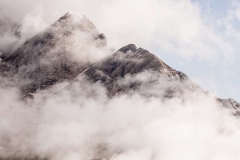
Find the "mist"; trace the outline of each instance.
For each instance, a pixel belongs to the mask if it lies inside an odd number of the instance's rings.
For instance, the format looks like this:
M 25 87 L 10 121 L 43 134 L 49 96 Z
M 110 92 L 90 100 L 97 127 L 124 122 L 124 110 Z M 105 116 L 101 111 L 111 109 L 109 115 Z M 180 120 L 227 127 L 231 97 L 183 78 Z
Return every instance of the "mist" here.
M 2 159 L 27 158 L 76 160 L 75 159 L 91 160 L 94 159 L 108 159 L 113 160 L 132 159 L 155 160 L 176 159 L 229 159 L 233 160 L 239 158 L 238 148 L 239 146 L 240 123 L 238 117 L 234 116 L 230 109 L 224 108 L 217 103 L 215 97 L 197 91 L 193 94 L 185 93 L 184 98 L 178 97 L 162 100 L 161 93 L 156 97 L 150 97 L 140 94 L 142 92 L 128 92 L 109 98 L 105 87 L 99 83 L 91 84 L 83 75 L 74 83 L 64 89 L 37 102 L 32 100 L 24 101 L 20 100 L 17 89 L 6 88 L 1 90 L 0 98 L 1 102 L 0 119 L 0 154 Z M 161 78 L 160 82 L 166 87 L 173 87 L 172 83 Z M 147 73 L 144 73 L 135 80 L 144 80 L 140 77 L 151 78 L 151 74 Z M 155 92 L 159 91 L 155 86 Z
M 217 101 L 215 96 L 205 91 L 187 79 L 183 81 L 178 77 L 169 77 L 152 70 L 147 70 L 134 75 L 126 75 L 115 82 L 125 86 L 132 83 L 140 83 L 139 88 L 127 90 L 110 96 L 106 87 L 103 83 L 90 81 L 84 73 L 97 63 L 112 55 L 114 51 L 128 43 L 135 43 L 140 46 L 154 48 L 159 45 L 162 50 L 188 58 L 195 57 L 207 61 L 217 59 L 222 56 L 226 58 L 232 53 L 232 44 L 225 42 L 221 36 L 208 26 L 201 14 L 198 4 L 187 0 L 179 1 L 175 0 L 149 1 L 139 0 L 121 1 L 86 1 L 80 0 L 64 1 L 26 1 L 0 0 L 0 56 L 9 56 L 27 41 L 49 30 L 50 25 L 55 24 L 55 28 L 49 33 L 54 33 L 54 45 L 38 46 L 34 49 L 30 47 L 24 50 L 33 51 L 44 48 L 48 54 L 36 63 L 34 58 L 26 65 L 19 67 L 19 75 L 15 74 L 8 77 L 5 73 L 0 75 L 0 159 L 74 160 L 176 160 L 180 159 L 189 160 L 202 160 L 206 159 L 217 160 L 238 160 L 240 156 L 238 149 L 240 145 L 240 121 L 235 109 L 224 107 Z M 69 79 L 62 80 L 47 88 L 38 88 L 32 93 L 27 93 L 29 97 L 23 97 L 21 87 L 34 81 L 41 82 L 43 77 L 37 77 L 36 68 L 40 66 L 48 67 L 41 70 L 48 71 L 46 76 L 57 74 L 56 68 L 67 61 L 73 69 L 81 65 L 90 65 L 79 71 L 74 72 Z M 76 14 L 71 20 L 72 28 L 55 21 L 68 12 Z M 121 56 L 121 61 L 131 61 L 128 57 Z M 168 91 L 174 91 L 170 97 L 165 96 Z M 149 13 L 147 8 L 152 8 L 153 12 Z M 133 9 L 136 3 L 139 7 Z M 33 73 L 31 78 L 28 73 Z M 71 29 L 71 33 L 66 34 Z
M 201 14 L 201 9 L 198 3 L 186 0 L 180 1 L 174 0 L 168 1 L 164 0 L 158 1 L 152 0 L 148 1 L 144 0 L 139 1 L 135 0 L 128 1 L 126 0 L 120 2 L 116 1 L 103 0 L 101 1 L 92 0 L 88 1 L 78 0 L 74 0 L 68 1 L 64 0 L 58 1 L 52 0 L 50 4 L 47 0 L 37 1 L 22 1 L 17 3 L 20 5 L 13 5 L 18 2 L 12 0 L 8 1 L 2 0 L 0 2 L 1 9 L 0 10 L 1 15 L 8 18 L 12 21 L 21 25 L 22 38 L 25 40 L 39 32 L 45 28 L 67 12 L 85 15 L 88 18 L 96 25 L 100 32 L 105 33 L 109 40 L 109 45 L 116 50 L 124 45 L 131 43 L 148 48 L 152 50 L 158 46 L 164 51 L 168 52 L 170 54 L 180 55 L 184 57 L 196 57 L 203 60 L 213 60 L 222 56 L 229 58 L 233 51 L 233 45 L 225 41 L 224 42 L 224 37 L 214 31 L 216 30 L 207 24 L 209 19 L 205 19 Z M 152 8 L 150 13 L 146 8 Z M 201 33 L 205 33 L 203 37 Z

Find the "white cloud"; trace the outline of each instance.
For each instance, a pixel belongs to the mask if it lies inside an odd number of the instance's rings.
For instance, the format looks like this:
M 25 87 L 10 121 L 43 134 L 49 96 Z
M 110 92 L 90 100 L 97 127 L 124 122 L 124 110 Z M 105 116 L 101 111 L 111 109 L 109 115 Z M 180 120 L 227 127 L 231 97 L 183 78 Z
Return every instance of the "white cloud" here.
M 0 90 L 0 99 L 2 103 L 0 111 L 0 156 L 8 156 L 27 157 L 37 156 L 44 158 L 63 160 L 82 159 L 84 160 L 99 159 L 123 160 L 121 159 L 139 159 L 148 160 L 152 159 L 161 160 L 176 160 L 180 157 L 186 160 L 218 159 L 222 157 L 232 160 L 239 159 L 240 155 L 238 151 L 239 145 L 240 124 L 238 119 L 231 114 L 230 110 L 221 107 L 216 103 L 215 98 L 199 92 L 192 94 L 186 93 L 185 102 L 178 98 L 168 99 L 163 102 L 161 97 L 145 97 L 138 94 L 126 94 L 109 99 L 104 88 L 99 84 L 92 84 L 88 82 L 84 78 L 61 92 L 51 96 L 37 104 L 31 103 L 26 103 L 19 101 L 15 90 Z M 164 86 L 166 87 L 173 84 L 165 82 Z
M 136 94 L 119 96 L 109 100 L 104 88 L 98 84 L 93 85 L 82 81 L 70 88 L 37 104 L 25 103 L 20 101 L 16 90 L 0 89 L 0 155 L 5 156 L 30 157 L 36 155 L 45 158 L 61 160 L 81 159 L 88 160 L 96 158 L 107 158 L 112 160 L 133 159 L 158 159 L 162 160 L 189 159 L 194 160 L 211 159 L 215 160 L 224 159 L 237 160 L 240 156 L 238 149 L 240 142 L 239 136 L 240 132 L 240 125 L 239 120 L 231 115 L 230 111 L 219 107 L 214 98 L 198 92 L 185 95 L 186 101 L 176 98 L 162 102 L 160 98 L 146 98 Z M 67 11 L 74 12 L 80 12 L 87 15 L 96 25 L 99 30 L 107 35 L 109 45 L 119 49 L 123 44 L 134 43 L 140 46 L 153 47 L 158 46 L 168 53 L 178 54 L 187 57 L 194 57 L 202 59 L 213 59 L 222 55 L 226 56 L 232 52 L 229 42 L 224 42 L 222 36 L 214 32 L 212 28 L 205 23 L 197 5 L 187 0 L 163 0 L 159 1 L 151 0 L 131 0 L 113 1 L 105 0 L 100 2 L 95 0 L 85 1 L 74 0 L 70 1 L 40 1 L 18 1 L 19 5 L 12 5 L 17 2 L 0 0 L 1 6 L 4 10 L 0 11 L 16 20 L 23 22 L 22 34 L 28 38 L 41 30 Z M 161 94 L 156 86 L 152 91 Z M 164 83 L 161 91 L 169 85 Z M 39 10 L 38 5 L 43 7 Z M 145 79 L 143 75 L 139 77 Z
M 227 15 L 218 21 L 218 25 L 224 29 L 225 36 L 234 42 L 235 41 L 239 41 L 240 29 L 239 30 L 240 22 L 240 4 L 238 2 L 234 2 L 228 10 Z
M 191 1 L 173 1 L 175 0 L 168 1 L 164 0 L 160 1 L 151 0 L 149 1 L 141 0 L 139 1 L 131 0 L 129 1 L 119 1 L 112 4 L 106 4 L 103 10 L 103 15 L 101 21 L 101 28 L 107 28 L 106 32 L 109 38 L 110 43 L 115 43 L 114 45 L 130 43 L 136 43 L 140 46 L 145 46 L 148 48 L 152 48 L 152 46 L 157 46 L 168 53 L 180 54 L 180 55 L 188 57 L 197 57 L 201 59 L 212 59 L 225 54 L 231 51 L 229 44 L 223 41 L 222 37 L 218 35 L 209 27 L 204 22 L 204 20 L 200 13 L 198 6 L 193 4 Z
M 86 1 L 78 1 L 74 0 L 68 1 L 63 0 L 61 1 L 41 1 L 41 3 L 36 1 L 32 2 L 24 1 L 19 2 L 19 6 L 15 8 L 12 4 L 16 1 L 12 1 L 6 2 L 1 0 L 2 6 L 10 9 L 14 8 L 15 11 L 13 15 L 10 10 L 6 12 L 6 9 L 1 12 L 13 18 L 19 10 L 19 17 L 24 17 L 25 30 L 30 31 L 32 36 L 32 32 L 38 32 L 40 28 L 44 28 L 46 23 L 52 22 L 67 11 L 84 14 L 92 20 L 99 30 L 107 35 L 108 41 L 109 44 L 117 49 L 129 43 L 134 43 L 140 46 L 146 47 L 150 49 L 156 47 L 161 48 L 164 52 L 176 54 L 187 57 L 196 57 L 204 60 L 217 58 L 221 56 L 227 56 L 232 52 L 231 45 L 224 41 L 222 36 L 215 33 L 211 27 L 206 24 L 204 19 L 201 15 L 199 6 L 189 0 L 163 0 L 159 1 L 155 0 L 132 0 L 112 1 L 106 0 L 98 1 L 94 0 Z M 38 10 L 39 15 L 35 14 L 35 17 L 31 16 Z M 26 6 L 31 6 L 28 10 L 24 10 Z M 31 30 L 28 29 L 30 26 Z

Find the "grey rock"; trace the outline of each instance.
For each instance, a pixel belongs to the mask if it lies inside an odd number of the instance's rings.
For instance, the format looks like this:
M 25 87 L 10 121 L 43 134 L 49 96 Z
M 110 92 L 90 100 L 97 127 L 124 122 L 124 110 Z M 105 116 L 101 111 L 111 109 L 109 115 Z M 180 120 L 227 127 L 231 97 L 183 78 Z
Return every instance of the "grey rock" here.
M 158 58 L 153 54 L 142 48 L 137 48 L 134 44 L 130 44 L 124 47 L 123 47 L 111 56 L 104 60 L 96 64 L 87 71 L 86 74 L 92 82 L 99 82 L 103 83 L 106 87 L 110 96 L 124 92 L 128 91 L 131 89 L 138 89 L 142 84 L 147 82 L 136 81 L 129 83 L 126 85 L 119 84 L 118 81 L 123 78 L 127 75 L 131 75 L 133 76 L 142 72 L 147 71 L 155 72 L 157 74 L 164 76 L 170 80 L 168 81 L 189 81 L 188 77 L 183 73 L 179 71 L 173 69 Z
M 87 34 L 92 37 L 92 41 L 99 41 L 102 43 L 97 43 L 97 45 L 106 45 L 106 39 L 103 34 L 99 34 L 92 22 L 85 17 L 82 18 L 81 21 L 76 23 L 73 16 L 71 14 L 67 13 L 45 30 L 24 43 L 23 45 L 14 51 L 11 55 L 2 57 L 2 61 L 0 64 L 0 71 L 3 76 L 15 77 L 12 79 L 17 79 L 21 81 L 16 85 L 21 85 L 21 90 L 24 95 L 28 93 L 32 93 L 39 89 L 44 89 L 57 83 L 65 81 L 69 81 L 73 79 L 81 72 L 91 65 L 89 62 L 80 62 L 73 58 L 70 48 L 69 40 L 73 34 L 77 31 Z

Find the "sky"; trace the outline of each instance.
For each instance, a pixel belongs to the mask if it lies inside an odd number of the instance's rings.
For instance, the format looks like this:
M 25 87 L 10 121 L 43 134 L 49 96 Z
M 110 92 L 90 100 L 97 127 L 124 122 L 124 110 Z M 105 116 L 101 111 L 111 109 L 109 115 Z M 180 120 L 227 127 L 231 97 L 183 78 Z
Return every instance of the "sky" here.
M 108 44 L 113 50 L 117 50 L 123 46 L 131 43 L 148 50 L 155 54 L 169 65 L 175 69 L 183 72 L 189 76 L 191 80 L 206 90 L 221 98 L 232 98 L 240 102 L 240 88 L 238 79 L 240 78 L 239 69 L 240 65 L 238 62 L 240 55 L 239 43 L 240 39 L 240 2 L 236 0 L 139 0 L 123 0 L 119 1 L 115 0 L 40 0 L 0 0 L 0 16 L 7 17 L 13 21 L 22 24 L 21 32 L 24 40 L 28 39 L 44 29 L 50 24 L 67 12 L 78 14 L 83 14 L 93 22 L 99 31 L 105 34 L 108 40 Z

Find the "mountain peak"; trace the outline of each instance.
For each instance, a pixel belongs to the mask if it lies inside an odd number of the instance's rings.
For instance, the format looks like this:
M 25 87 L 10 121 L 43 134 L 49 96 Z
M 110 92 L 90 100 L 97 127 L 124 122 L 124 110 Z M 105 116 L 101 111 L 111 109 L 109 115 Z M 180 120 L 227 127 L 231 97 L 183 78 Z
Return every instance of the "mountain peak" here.
M 65 20 L 71 18 L 72 15 L 68 12 L 65 14 L 61 17 L 60 17 L 58 21 Z
M 124 56 L 119 55 L 116 55 L 116 57 L 120 57 L 122 60 L 123 58 L 126 59 L 128 61 L 141 61 L 142 64 L 143 65 L 138 67 L 145 69 L 150 69 L 156 71 L 158 71 L 171 77 L 171 76 L 181 78 L 179 79 L 186 78 L 188 77 L 183 73 L 179 71 L 177 71 L 172 68 L 165 63 L 155 55 L 146 50 L 142 48 L 137 48 L 135 44 L 128 44 L 120 49 L 115 53 L 118 54 L 120 51 L 120 53 L 124 53 Z M 140 63 L 141 62 L 136 63 L 139 65 Z
M 119 49 L 120 52 L 127 53 L 125 52 L 132 51 L 133 52 L 137 50 L 137 48 L 135 44 L 128 44 L 128 45 L 123 47 Z
M 93 48 L 100 48 L 106 45 L 106 40 L 104 35 L 100 34 L 92 22 L 84 16 L 73 15 L 69 13 L 66 13 L 46 29 L 27 41 L 10 55 L 3 58 L 0 64 L 0 72 L 10 71 L 9 73 L 10 77 L 14 75 L 19 76 L 22 80 L 24 84 L 21 90 L 25 93 L 34 92 L 38 89 L 44 89 L 56 83 L 73 79 L 81 72 L 87 68 L 90 63 L 92 63 L 91 59 L 88 57 Z M 88 50 L 88 54 L 84 53 Z
M 84 31 L 91 32 L 95 34 L 98 34 L 98 32 L 95 26 L 86 16 L 77 14 L 72 14 L 68 12 L 61 17 L 54 23 L 53 22 L 52 27 L 56 27 L 58 28 L 72 31 L 73 30 L 79 30 Z

